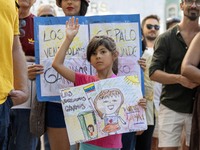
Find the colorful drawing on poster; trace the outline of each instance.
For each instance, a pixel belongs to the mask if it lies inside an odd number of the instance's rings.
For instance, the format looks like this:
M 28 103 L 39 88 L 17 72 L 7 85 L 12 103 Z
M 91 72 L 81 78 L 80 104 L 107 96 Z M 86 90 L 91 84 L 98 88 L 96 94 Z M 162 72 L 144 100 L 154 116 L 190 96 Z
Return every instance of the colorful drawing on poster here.
M 121 76 L 114 78 L 106 79 L 91 83 L 75 87 L 71 87 L 66 89 L 61 89 L 60 92 L 62 106 L 69 138 L 71 144 L 88 141 L 104 137 L 110 135 L 143 130 L 147 129 L 145 113 L 145 110 L 138 105 L 138 101 L 143 97 L 139 80 L 137 76 Z
M 104 120 L 104 124 L 105 126 L 102 131 L 108 133 L 108 134 L 117 133 L 116 131 L 120 129 L 120 127 L 118 121 L 119 119 L 123 124 L 127 124 L 126 123 L 119 115 L 119 111 L 124 101 L 124 97 L 122 92 L 118 89 L 107 89 L 102 91 L 96 96 L 96 97 L 94 100 L 94 106 L 100 118 Z M 102 107 L 103 106 L 105 107 Z

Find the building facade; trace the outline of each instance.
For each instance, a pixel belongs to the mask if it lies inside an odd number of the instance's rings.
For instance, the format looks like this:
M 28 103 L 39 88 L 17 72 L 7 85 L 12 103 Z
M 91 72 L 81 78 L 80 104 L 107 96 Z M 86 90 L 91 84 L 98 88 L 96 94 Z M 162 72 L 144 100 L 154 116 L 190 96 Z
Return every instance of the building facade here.
M 165 30 L 165 22 L 168 17 L 174 17 L 172 16 L 179 18 L 181 17 L 179 6 L 179 0 L 153 0 L 155 1 L 149 0 L 90 0 L 90 5 L 88 11 L 87 16 L 95 15 L 99 15 L 128 14 L 140 14 L 141 21 L 145 16 L 152 14 L 157 14 L 161 19 L 161 32 Z M 40 4 L 45 3 L 49 3 L 53 5 L 57 12 L 58 17 L 59 16 L 64 16 L 62 10 L 58 7 L 55 5 L 56 0 L 37 0 L 35 4 L 33 5 L 32 10 L 33 13 L 36 14 L 37 9 Z

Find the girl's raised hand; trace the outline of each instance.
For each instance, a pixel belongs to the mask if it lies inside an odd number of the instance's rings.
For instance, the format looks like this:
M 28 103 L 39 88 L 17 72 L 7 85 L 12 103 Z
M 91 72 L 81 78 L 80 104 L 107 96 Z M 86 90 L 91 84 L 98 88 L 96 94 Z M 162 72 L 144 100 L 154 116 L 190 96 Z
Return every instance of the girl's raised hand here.
M 75 19 L 74 15 L 71 19 L 70 17 L 68 21 L 66 21 L 66 38 L 70 40 L 72 40 L 76 35 L 78 33 L 79 27 L 80 26 L 78 22 L 78 18 Z

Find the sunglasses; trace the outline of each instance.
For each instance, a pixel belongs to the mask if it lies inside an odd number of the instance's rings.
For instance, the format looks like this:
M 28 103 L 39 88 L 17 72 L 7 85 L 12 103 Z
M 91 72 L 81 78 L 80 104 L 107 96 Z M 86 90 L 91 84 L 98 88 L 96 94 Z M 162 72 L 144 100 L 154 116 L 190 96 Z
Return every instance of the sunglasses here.
M 20 35 L 18 36 L 23 37 L 25 36 L 25 30 L 22 28 L 26 26 L 26 20 L 22 19 L 20 19 L 19 22 L 19 27 Z
M 147 24 L 146 26 L 148 30 L 149 29 L 150 30 L 154 28 L 154 29 L 158 31 L 160 28 L 160 26 L 158 25 Z
M 185 0 L 186 5 L 192 6 L 194 3 L 199 7 L 200 7 L 200 0 L 195 0 L 197 1 L 191 0 Z
M 51 14 L 45 14 L 40 16 L 38 17 L 55 17 Z

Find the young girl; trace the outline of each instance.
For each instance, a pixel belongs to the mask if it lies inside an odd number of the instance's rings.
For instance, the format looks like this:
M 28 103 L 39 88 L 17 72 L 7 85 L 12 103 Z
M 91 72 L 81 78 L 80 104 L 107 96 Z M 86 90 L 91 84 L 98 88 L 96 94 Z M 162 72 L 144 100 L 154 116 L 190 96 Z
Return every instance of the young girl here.
M 116 45 L 113 39 L 106 36 L 95 36 L 91 41 L 88 46 L 87 51 L 87 59 L 96 70 L 97 71 L 97 75 L 95 76 L 77 73 L 68 68 L 64 65 L 64 58 L 65 60 L 66 53 L 71 43 L 78 32 L 79 28 L 78 19 L 75 20 L 73 16 L 70 20 L 66 22 L 66 37 L 64 41 L 56 55 L 52 65 L 55 70 L 65 78 L 70 81 L 74 83 L 76 86 L 88 83 L 97 81 L 98 80 L 115 77 L 117 76 L 114 74 L 112 69 L 114 60 L 117 60 L 118 55 L 118 51 L 116 49 Z M 115 149 L 119 149 L 122 147 L 121 138 L 121 134 L 115 134 L 117 135 L 113 135 L 85 143 L 81 143 L 80 146 L 80 150 L 89 150 L 100 149 L 98 150 L 105 149 L 105 148 L 109 150 Z
M 76 86 L 88 83 L 97 81 L 103 79 L 116 77 L 116 76 L 112 70 L 116 70 L 116 65 L 114 68 L 113 66 L 117 60 L 118 56 L 118 52 L 116 49 L 116 45 L 113 39 L 109 37 L 105 36 L 94 36 L 90 42 L 87 49 L 87 59 L 96 70 L 97 71 L 97 75 L 95 76 L 77 73 L 68 68 L 64 65 L 64 61 L 66 54 L 67 51 L 71 43 L 78 32 L 79 28 L 78 20 L 73 17 L 66 22 L 66 37 L 55 57 L 52 65 L 55 70 L 65 78 L 70 81 L 74 83 Z M 106 137 L 80 144 L 80 150 L 106 150 L 104 149 L 111 150 L 117 150 L 121 148 L 122 146 L 121 138 L 121 134 L 114 134 L 116 135 L 111 135 Z M 145 108 L 146 104 L 145 99 L 141 99 L 139 104 Z

